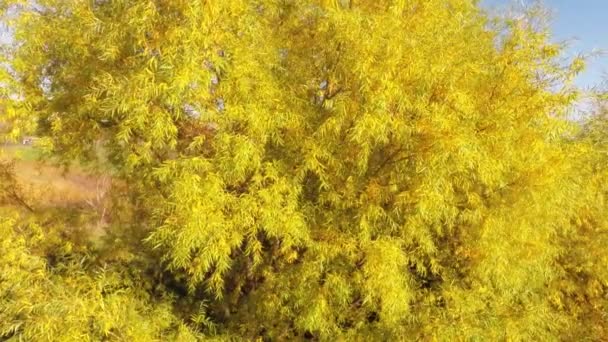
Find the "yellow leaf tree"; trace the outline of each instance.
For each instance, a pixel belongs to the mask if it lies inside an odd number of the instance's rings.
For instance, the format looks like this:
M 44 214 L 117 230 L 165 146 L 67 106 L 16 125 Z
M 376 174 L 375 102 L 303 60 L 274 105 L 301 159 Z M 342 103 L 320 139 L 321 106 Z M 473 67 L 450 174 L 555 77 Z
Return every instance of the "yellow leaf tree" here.
M 575 129 L 564 117 L 578 93 L 569 81 L 583 66 L 578 58 L 568 65 L 560 64 L 560 47 L 550 43 L 542 13 L 531 12 L 517 20 L 490 18 L 474 0 L 275 1 L 131 0 L 106 1 L 4 0 L 4 17 L 13 31 L 14 43 L 6 48 L 5 107 L 14 132 L 36 130 L 49 154 L 67 163 L 74 159 L 110 165 L 138 219 L 133 224 L 146 232 L 145 245 L 168 273 L 188 290 L 180 294 L 194 304 L 208 303 L 207 318 L 218 325 L 218 331 L 243 338 L 346 340 L 470 339 L 491 340 L 552 340 L 569 330 L 567 325 L 583 323 L 559 305 L 560 281 L 567 271 L 560 262 L 567 250 L 574 219 L 581 215 L 577 196 L 590 196 L 579 169 L 588 145 L 571 140 Z M 600 279 L 595 291 L 606 291 L 606 278 Z

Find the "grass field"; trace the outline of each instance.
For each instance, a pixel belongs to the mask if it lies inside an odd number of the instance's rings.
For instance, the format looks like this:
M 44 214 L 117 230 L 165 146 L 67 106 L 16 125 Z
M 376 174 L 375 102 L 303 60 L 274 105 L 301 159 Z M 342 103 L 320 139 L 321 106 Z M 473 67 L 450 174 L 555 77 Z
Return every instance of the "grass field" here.
M 40 153 L 35 147 L 19 145 L 6 145 L 0 147 L 0 158 L 7 159 L 11 159 L 15 161 L 15 169 L 17 177 L 20 183 L 31 192 L 44 194 L 44 196 L 36 196 L 42 199 L 40 205 L 48 205 L 52 206 L 84 203 L 96 197 L 99 187 L 99 178 L 89 175 L 77 167 L 72 167 L 66 172 L 59 167 L 42 162 L 39 157 Z

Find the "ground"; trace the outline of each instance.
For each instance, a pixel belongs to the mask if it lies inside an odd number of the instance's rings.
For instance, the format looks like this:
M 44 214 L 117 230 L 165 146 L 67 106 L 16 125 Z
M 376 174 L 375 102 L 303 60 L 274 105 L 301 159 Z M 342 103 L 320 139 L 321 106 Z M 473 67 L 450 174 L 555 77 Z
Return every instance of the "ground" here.
M 23 187 L 35 193 L 41 193 L 45 196 L 37 196 L 40 201 L 39 205 L 50 206 L 58 206 L 86 204 L 97 199 L 100 191 L 104 191 L 105 183 L 102 178 L 89 175 L 85 171 L 78 167 L 71 167 L 66 173 L 59 167 L 40 161 L 36 147 L 20 145 L 5 145 L 0 147 L 0 158 L 5 159 L 14 159 L 16 175 Z

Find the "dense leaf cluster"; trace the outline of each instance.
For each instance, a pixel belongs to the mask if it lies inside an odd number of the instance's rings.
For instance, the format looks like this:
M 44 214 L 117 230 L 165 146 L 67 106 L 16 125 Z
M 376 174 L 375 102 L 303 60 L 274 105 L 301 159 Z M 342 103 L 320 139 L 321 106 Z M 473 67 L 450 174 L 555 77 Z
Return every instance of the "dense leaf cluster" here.
M 211 338 L 286 340 L 538 340 L 607 338 L 608 266 L 606 211 L 606 134 L 601 116 L 582 129 L 566 118 L 579 92 L 570 82 L 584 65 L 579 58 L 563 65 L 559 46 L 549 43 L 541 12 L 531 11 L 517 20 L 492 18 L 473 0 L 346 1 L 200 0 L 36 1 L 4 0 L 4 19 L 13 30 L 15 43 L 6 47 L 2 79 L 4 118 L 14 135 L 35 130 L 47 154 L 66 164 L 74 161 L 102 167 L 116 179 L 112 220 L 103 247 L 81 247 L 92 261 L 82 264 L 73 250 L 49 269 L 48 258 L 70 239 L 59 237 L 59 246 L 39 248 L 41 223 L 25 225 L 4 219 L 0 241 L 0 336 L 45 340 L 77 338 L 128 340 L 179 340 Z

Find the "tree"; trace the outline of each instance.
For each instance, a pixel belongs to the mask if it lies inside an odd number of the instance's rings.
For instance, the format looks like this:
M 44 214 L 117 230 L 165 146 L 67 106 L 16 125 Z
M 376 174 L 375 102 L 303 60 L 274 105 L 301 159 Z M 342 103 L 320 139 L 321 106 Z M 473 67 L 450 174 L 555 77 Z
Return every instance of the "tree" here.
M 196 340 L 196 334 L 172 314 L 169 300 L 154 302 L 129 276 L 112 269 L 88 269 L 82 265 L 87 264 L 85 255 L 70 252 L 69 242 L 65 244 L 37 224 L 20 222 L 18 217 L 3 217 L 0 221 L 0 230 L 2 234 L 0 264 L 1 275 L 0 280 L 0 335 L 3 339 L 68 341 L 81 340 L 100 340 L 104 339 L 137 341 Z M 54 253 L 63 252 L 55 257 L 66 259 L 61 263 L 50 266 L 43 249 L 50 247 L 49 240 L 59 242 L 60 246 L 53 246 Z
M 12 69 L 4 76 L 7 92 L 19 95 L 5 101 L 12 128 L 36 130 L 49 154 L 67 162 L 74 159 L 111 165 L 116 178 L 121 179 L 139 230 L 144 230 L 146 244 L 175 281 L 188 287 L 180 296 L 208 304 L 207 318 L 218 325 L 220 332 L 244 338 L 293 339 L 499 339 L 522 340 L 554 339 L 568 330 L 566 323 L 581 322 L 562 308 L 550 296 L 563 290 L 559 282 L 569 271 L 560 262 L 569 251 L 568 242 L 581 205 L 572 196 L 587 196 L 579 168 L 586 145 L 568 140 L 575 130 L 564 116 L 578 93 L 569 81 L 584 66 L 580 58 L 567 65 L 560 64 L 560 47 L 548 42 L 549 33 L 538 12 L 519 19 L 492 19 L 472 0 L 350 1 L 196 1 L 166 0 L 78 1 L 41 0 L 36 3 L 8 0 L 5 6 L 17 43 L 6 54 Z M 598 292 L 606 294 L 606 278 L 600 275 Z
M 579 159 L 577 176 L 580 189 L 577 198 L 578 209 L 571 229 L 564 232 L 558 238 L 564 249 L 559 259 L 560 275 L 552 286 L 554 292 L 552 299 L 558 307 L 569 314 L 571 328 L 568 337 L 586 336 L 589 340 L 603 340 L 606 336 L 606 313 L 608 309 L 608 300 L 606 289 L 608 253 L 604 247 L 608 241 L 608 230 L 606 217 L 607 173 L 607 146 L 606 93 L 600 92 L 593 106 L 592 116 L 585 122 L 577 138 L 582 149 L 577 152 L 573 151 L 571 155 Z

